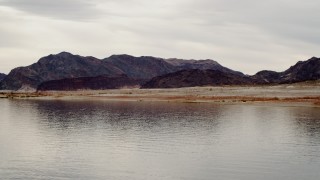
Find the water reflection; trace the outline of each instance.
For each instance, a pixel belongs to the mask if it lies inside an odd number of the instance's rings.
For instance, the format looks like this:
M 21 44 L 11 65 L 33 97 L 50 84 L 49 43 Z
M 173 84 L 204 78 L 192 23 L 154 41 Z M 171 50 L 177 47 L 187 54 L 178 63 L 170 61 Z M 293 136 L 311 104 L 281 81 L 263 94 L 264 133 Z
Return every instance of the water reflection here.
M 179 128 L 193 128 L 200 131 L 204 130 L 198 128 L 213 128 L 218 125 L 221 114 L 221 107 L 217 105 L 213 106 L 200 106 L 196 104 L 186 104 L 182 103 L 176 104 L 172 103 L 124 102 L 82 101 L 58 101 L 54 102 L 50 101 L 35 101 L 34 103 L 38 116 L 42 119 L 41 123 L 50 127 L 56 128 L 67 129 L 74 128 L 79 129 L 83 128 L 102 129 L 111 128 L 109 129 L 126 130 L 149 131 L 156 131 L 161 129 L 165 131 L 180 131 Z M 195 117 L 192 119 L 187 117 Z
M 302 132 L 304 134 L 313 138 L 319 138 L 320 136 L 320 130 L 319 132 L 320 126 L 320 109 L 318 108 L 304 108 L 302 109 L 298 109 L 294 112 L 293 116 L 297 125 L 296 125 L 298 130 L 299 128 Z
M 320 165 L 320 112 L 318 108 L 304 107 L 294 107 L 239 105 L 199 104 L 156 102 L 118 102 L 79 100 L 1 100 L 2 114 L 0 121 L 0 176 L 6 179 L 213 179 L 317 179 L 320 175 L 318 169 Z

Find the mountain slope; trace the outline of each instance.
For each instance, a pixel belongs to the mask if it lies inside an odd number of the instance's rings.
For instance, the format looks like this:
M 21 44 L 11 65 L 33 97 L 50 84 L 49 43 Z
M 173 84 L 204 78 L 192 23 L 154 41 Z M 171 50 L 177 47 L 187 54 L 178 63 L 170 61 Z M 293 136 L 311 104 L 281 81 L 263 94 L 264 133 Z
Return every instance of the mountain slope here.
M 176 72 L 157 77 L 154 78 L 142 86 L 142 88 L 179 88 L 183 87 L 206 86 L 229 85 L 236 85 L 249 84 L 251 83 L 251 79 L 247 77 L 243 77 L 243 76 L 230 73 L 224 72 L 217 70 L 205 70 L 193 69 L 191 70 L 183 70 Z
M 2 73 L 0 73 L 0 80 L 1 82 L 2 78 L 3 80 L 6 75 Z

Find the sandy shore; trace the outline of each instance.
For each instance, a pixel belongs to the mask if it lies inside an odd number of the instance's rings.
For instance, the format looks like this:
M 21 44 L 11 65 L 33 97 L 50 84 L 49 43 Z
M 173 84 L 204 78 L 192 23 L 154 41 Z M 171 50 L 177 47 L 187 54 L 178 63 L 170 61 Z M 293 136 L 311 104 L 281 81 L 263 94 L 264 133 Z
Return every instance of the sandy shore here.
M 159 101 L 182 102 L 202 102 L 225 103 L 245 103 L 264 102 L 279 103 L 293 105 L 297 105 L 320 106 L 320 82 L 315 83 L 302 83 L 287 85 L 265 86 L 234 86 L 212 87 L 196 87 L 188 88 L 166 89 L 127 89 L 105 90 L 90 90 L 68 91 L 57 91 L 35 92 L 0 92 L 0 98 L 30 98 L 53 99 L 88 98 L 98 100 L 130 101 Z

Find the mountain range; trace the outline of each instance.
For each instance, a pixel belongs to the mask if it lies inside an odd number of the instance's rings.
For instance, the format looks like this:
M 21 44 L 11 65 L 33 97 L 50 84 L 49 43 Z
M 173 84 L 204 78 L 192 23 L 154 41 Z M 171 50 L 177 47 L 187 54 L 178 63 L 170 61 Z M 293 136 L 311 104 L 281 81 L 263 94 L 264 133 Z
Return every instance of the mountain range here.
M 243 74 L 232 70 L 222 66 L 215 61 L 211 60 L 198 61 L 178 60 L 157 58 L 148 56 L 136 57 L 128 55 L 114 55 L 104 59 L 98 59 L 94 57 L 85 57 L 65 52 L 54 55 L 50 55 L 42 58 L 37 62 L 29 66 L 14 68 L 0 83 L 0 89 L 16 90 L 23 89 L 37 89 L 40 84 L 48 81 L 66 79 L 86 77 L 111 76 L 116 76 L 124 74 L 135 81 L 144 82 L 154 77 L 178 71 L 182 69 L 198 67 L 202 69 L 213 68 L 226 72 L 239 74 L 243 75 Z
M 268 71 L 267 70 L 261 71 L 252 76 L 244 76 L 240 74 L 233 74 L 217 70 L 198 70 L 200 69 L 192 70 L 184 70 L 160 76 L 153 78 L 148 82 L 141 87 L 144 88 L 177 88 L 182 87 L 205 86 L 234 85 L 245 85 L 268 84 L 277 84 L 294 83 L 299 82 L 316 80 L 320 79 L 320 58 L 314 57 L 306 61 L 300 61 L 285 71 L 282 72 Z
M 65 90 L 88 89 L 102 89 L 119 88 L 127 86 L 140 86 L 143 88 L 169 88 L 199 86 L 214 85 L 241 85 L 290 83 L 320 79 L 320 59 L 315 57 L 305 61 L 300 61 L 289 69 L 283 72 L 265 71 L 261 71 L 252 76 L 246 75 L 238 71 L 235 71 L 221 65 L 217 62 L 213 60 L 199 60 L 165 59 L 148 56 L 136 57 L 128 55 L 113 55 L 107 58 L 100 59 L 90 56 L 82 56 L 76 55 L 66 52 L 61 53 L 40 58 L 37 62 L 29 66 L 15 68 L 6 76 L 0 74 L 0 89 L 13 90 L 25 90 L 29 89 L 50 90 Z

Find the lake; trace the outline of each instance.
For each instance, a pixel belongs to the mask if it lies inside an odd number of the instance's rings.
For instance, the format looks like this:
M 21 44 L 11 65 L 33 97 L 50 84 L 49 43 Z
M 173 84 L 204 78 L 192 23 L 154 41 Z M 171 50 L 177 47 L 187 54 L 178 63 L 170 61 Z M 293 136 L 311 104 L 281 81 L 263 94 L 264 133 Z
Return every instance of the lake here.
M 150 180 L 177 180 L 181 179 L 192 180 L 209 180 L 213 179 L 222 180 L 294 180 L 320 180 L 320 108 L 312 107 L 288 107 L 269 104 L 245 105 L 240 104 L 230 105 L 203 103 L 133 102 L 117 102 L 98 100 L 20 100 L 0 99 L 1 114 L 0 119 L 0 179 L 73 179 Z

